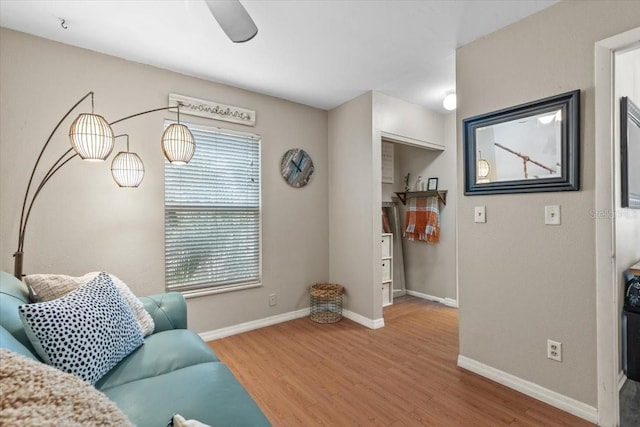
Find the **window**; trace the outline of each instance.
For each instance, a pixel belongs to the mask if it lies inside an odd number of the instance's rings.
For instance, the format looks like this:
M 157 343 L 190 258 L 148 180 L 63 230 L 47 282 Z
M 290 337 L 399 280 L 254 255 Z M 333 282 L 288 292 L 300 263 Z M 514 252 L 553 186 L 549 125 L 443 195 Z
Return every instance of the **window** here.
M 192 160 L 186 165 L 175 165 L 165 162 L 165 265 L 167 290 L 190 291 L 229 289 L 247 285 L 259 285 L 261 280 L 261 233 L 260 140 L 255 136 L 193 126 L 189 126 L 195 138 L 196 150 Z

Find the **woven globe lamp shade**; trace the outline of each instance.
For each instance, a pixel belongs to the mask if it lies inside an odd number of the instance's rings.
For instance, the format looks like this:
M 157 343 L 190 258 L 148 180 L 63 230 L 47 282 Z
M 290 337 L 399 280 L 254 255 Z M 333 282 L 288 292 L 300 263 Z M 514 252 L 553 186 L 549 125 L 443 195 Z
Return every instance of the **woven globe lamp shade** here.
M 104 161 L 110 154 L 114 145 L 114 135 L 111 127 L 103 117 L 95 114 L 83 113 L 75 119 L 70 128 L 69 134 L 71 145 L 83 160 L 96 161 Z
M 477 167 L 478 175 L 479 178 L 484 178 L 488 177 L 490 170 L 490 166 L 488 162 L 484 159 L 480 159 L 477 163 Z
M 164 155 L 169 162 L 173 164 L 185 164 L 189 162 L 195 153 L 195 143 L 193 135 L 186 125 L 173 123 L 166 128 L 162 136 L 161 143 Z
M 119 152 L 114 158 L 111 165 L 112 176 L 116 183 L 121 187 L 138 187 L 142 181 L 145 173 L 143 162 L 136 153 L 126 152 Z

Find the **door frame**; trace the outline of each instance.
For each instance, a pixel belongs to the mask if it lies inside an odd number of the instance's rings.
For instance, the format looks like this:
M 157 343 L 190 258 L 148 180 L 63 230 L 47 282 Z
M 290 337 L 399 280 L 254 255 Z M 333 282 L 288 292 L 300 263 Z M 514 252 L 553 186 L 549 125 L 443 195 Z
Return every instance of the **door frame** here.
M 619 318 L 620 308 L 618 302 L 615 243 L 615 156 L 614 78 L 615 80 L 614 57 L 616 52 L 636 43 L 640 38 L 640 27 L 639 27 L 595 43 L 595 205 L 596 259 L 596 310 L 597 332 L 597 397 L 598 425 L 604 427 L 615 427 L 619 425 L 619 391 L 618 387 L 620 367 L 619 350 Z

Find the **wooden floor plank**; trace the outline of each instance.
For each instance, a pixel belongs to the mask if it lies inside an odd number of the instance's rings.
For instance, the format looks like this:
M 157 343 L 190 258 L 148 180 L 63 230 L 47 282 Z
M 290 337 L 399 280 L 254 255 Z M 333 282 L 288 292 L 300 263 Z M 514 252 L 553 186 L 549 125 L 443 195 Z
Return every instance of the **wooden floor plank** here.
M 384 310 L 385 328 L 370 330 L 346 319 L 334 324 L 316 324 L 306 317 L 210 342 L 210 346 L 244 386 L 274 426 L 390 426 L 395 427 L 428 426 L 460 427 L 473 426 L 529 426 L 588 426 L 592 424 L 482 377 L 460 368 L 456 364 L 458 353 L 457 310 L 413 297 L 401 297 Z

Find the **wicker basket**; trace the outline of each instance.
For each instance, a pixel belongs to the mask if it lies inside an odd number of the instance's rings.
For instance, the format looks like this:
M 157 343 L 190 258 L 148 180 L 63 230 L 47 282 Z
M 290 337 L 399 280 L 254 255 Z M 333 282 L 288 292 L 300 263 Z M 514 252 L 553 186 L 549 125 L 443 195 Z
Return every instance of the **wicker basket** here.
M 342 319 L 342 300 L 344 289 L 342 285 L 329 283 L 318 283 L 311 286 L 310 295 L 310 319 L 315 322 L 320 323 L 335 323 Z

